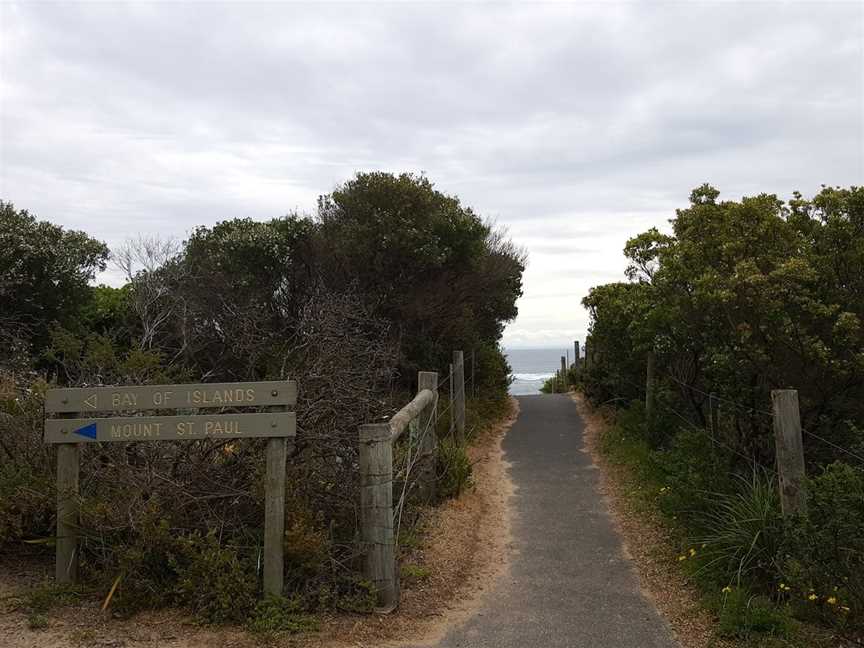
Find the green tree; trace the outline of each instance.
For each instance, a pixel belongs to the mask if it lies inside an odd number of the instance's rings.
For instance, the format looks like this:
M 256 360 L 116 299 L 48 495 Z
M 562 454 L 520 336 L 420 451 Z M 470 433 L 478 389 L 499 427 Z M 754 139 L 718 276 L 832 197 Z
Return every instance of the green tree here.
M 327 252 L 319 257 L 325 282 L 330 286 L 353 285 L 374 305 L 377 312 L 392 322 L 397 336 L 402 340 L 402 367 L 409 376 L 418 368 L 445 367 L 451 350 L 497 346 L 505 323 L 516 316 L 516 301 L 521 295 L 525 256 L 504 233 L 483 220 L 457 199 L 440 192 L 424 175 L 376 173 L 361 173 L 318 201 L 319 245 Z
M 770 418 L 761 413 L 770 408 L 770 389 L 790 387 L 800 390 L 804 426 L 845 444 L 858 442 L 858 436 L 846 421 L 860 419 L 864 385 L 864 282 L 858 270 L 864 266 L 864 188 L 825 188 L 811 201 L 797 194 L 787 203 L 765 194 L 736 201 L 719 201 L 717 190 L 705 184 L 692 192 L 689 206 L 676 212 L 670 236 L 652 229 L 630 240 L 624 250 L 631 263 L 626 273 L 633 283 L 597 287 L 584 302 L 592 312 L 591 341 L 604 352 L 595 382 L 635 398 L 644 379 L 645 353 L 654 348 L 665 390 L 675 398 L 670 405 L 699 427 L 707 424 L 708 392 L 737 405 L 724 410 L 730 425 L 729 438 L 743 453 L 772 461 Z M 807 457 L 818 462 L 835 457 L 832 449 L 810 443 Z
M 0 247 L 3 251 L 0 261 L 0 310 L 4 334 L 5 353 L 9 353 L 13 339 L 24 342 L 34 352 L 40 352 L 49 341 L 49 333 L 54 323 L 73 329 L 79 329 L 83 326 L 82 313 L 90 306 L 93 296 L 89 283 L 93 280 L 96 272 L 104 270 L 109 252 L 104 244 L 79 231 L 71 231 L 44 221 L 39 221 L 26 210 L 16 210 L 12 203 L 0 201 Z

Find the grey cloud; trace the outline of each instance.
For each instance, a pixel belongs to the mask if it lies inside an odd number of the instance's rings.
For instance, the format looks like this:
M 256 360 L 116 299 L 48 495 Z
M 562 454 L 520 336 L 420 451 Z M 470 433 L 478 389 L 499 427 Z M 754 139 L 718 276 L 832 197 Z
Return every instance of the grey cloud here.
M 181 237 L 196 225 L 239 216 L 267 219 L 295 209 L 313 211 L 316 197 L 359 170 L 424 171 L 441 187 L 524 238 L 533 255 L 526 279 L 526 296 L 571 290 L 552 282 L 579 282 L 579 291 L 624 269 L 621 247 L 628 237 L 654 224 L 662 228 L 693 187 L 709 180 L 730 198 L 757 191 L 813 193 L 820 183 L 853 184 L 864 178 L 864 6 L 852 3 L 617 3 L 517 5 L 204 3 L 165 4 L 0 4 L 0 195 L 49 219 L 88 231 L 114 244 L 137 231 L 159 231 Z M 577 306 L 562 308 L 545 298 L 524 300 L 514 331 L 559 331 L 565 310 L 573 327 L 585 327 L 585 313 Z M 558 263 L 571 263 L 556 279 L 546 270 Z

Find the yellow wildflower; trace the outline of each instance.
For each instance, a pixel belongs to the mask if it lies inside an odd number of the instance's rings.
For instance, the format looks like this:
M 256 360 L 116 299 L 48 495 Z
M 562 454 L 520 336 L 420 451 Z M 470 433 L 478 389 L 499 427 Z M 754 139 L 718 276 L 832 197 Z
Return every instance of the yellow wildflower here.
M 808 595 L 807 599 L 810 601 L 815 601 L 819 598 L 818 597 L 815 593 L 812 593 Z
M 724 593 L 727 594 L 732 592 L 732 588 L 730 586 L 726 586 L 721 590 L 723 594 Z
M 678 557 L 678 561 L 685 561 L 687 558 L 687 556 L 685 555 L 681 555 Z
M 697 553 L 697 552 L 694 548 L 690 548 L 689 551 L 690 556 L 692 557 L 696 555 Z
M 831 596 L 825 601 L 830 605 L 834 605 L 838 602 L 837 601 L 836 597 Z

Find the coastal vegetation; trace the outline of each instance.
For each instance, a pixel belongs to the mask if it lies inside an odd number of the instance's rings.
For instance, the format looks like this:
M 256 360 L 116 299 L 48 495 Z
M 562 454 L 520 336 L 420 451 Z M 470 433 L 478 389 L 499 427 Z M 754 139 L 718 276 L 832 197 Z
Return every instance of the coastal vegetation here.
M 717 613 L 721 635 L 786 646 L 801 622 L 817 623 L 848 639 L 861 636 L 864 620 L 864 278 L 864 188 L 825 187 L 811 200 L 796 194 L 787 202 L 766 194 L 721 202 L 718 190 L 705 184 L 692 192 L 688 207 L 676 211 L 669 233 L 653 229 L 632 238 L 626 245 L 627 281 L 594 287 L 583 302 L 592 315 L 588 343 L 591 364 L 570 376 L 592 404 L 609 409 L 614 421 L 603 437 L 603 451 L 613 460 L 628 467 L 634 478 L 633 495 L 649 508 L 660 512 L 677 536 L 676 559 L 705 593 L 705 603 Z M 771 411 L 771 389 L 798 389 L 807 475 L 805 508 L 795 515 L 781 515 Z M 646 412 L 646 369 L 650 356 L 654 365 L 654 392 Z
M 43 397 L 50 387 L 292 379 L 299 385 L 296 442 L 287 464 L 284 596 L 259 601 L 263 492 L 263 439 L 85 445 L 81 454 L 81 558 L 84 581 L 74 595 L 100 596 L 118 615 L 161 606 L 185 606 L 207 623 L 245 623 L 260 633 L 289 632 L 315 627 L 314 614 L 326 610 L 369 611 L 375 595 L 360 575 L 361 556 L 358 547 L 358 426 L 388 417 L 414 392 L 418 370 L 438 371 L 443 383 L 454 348 L 473 353 L 467 436 L 508 412 L 509 369 L 499 344 L 504 324 L 515 317 L 526 255 L 501 230 L 419 175 L 362 172 L 319 199 L 315 215 L 292 214 L 270 220 L 234 219 L 196 228 L 183 243 L 155 236 L 135 239 L 115 251 L 86 233 L 66 230 L 7 202 L 0 203 L 0 479 L 0 546 L 7 561 L 23 555 L 51 563 L 56 498 L 53 451 L 42 442 Z M 470 483 L 472 469 L 462 445 L 447 439 L 438 459 L 439 494 L 454 497 Z M 400 517 L 403 533 L 419 520 L 406 453 L 397 451 L 396 488 L 406 495 Z M 93 286 L 96 275 L 110 267 L 124 276 L 121 287 Z M 52 605 L 21 602 L 38 628 Z M 448 436 L 446 416 L 441 418 L 439 435 Z M 447 408 L 445 383 L 439 410 Z M 39 595 L 51 599 L 51 587 Z

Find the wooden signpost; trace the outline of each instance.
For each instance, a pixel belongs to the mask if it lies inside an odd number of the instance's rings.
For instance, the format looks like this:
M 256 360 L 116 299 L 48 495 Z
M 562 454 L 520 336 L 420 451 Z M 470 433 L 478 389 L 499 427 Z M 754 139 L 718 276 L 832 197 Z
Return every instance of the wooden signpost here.
M 45 443 L 57 444 L 57 516 L 56 579 L 58 583 L 74 583 L 77 579 L 78 563 L 79 473 L 79 443 L 179 440 L 195 440 L 267 437 L 263 569 L 264 592 L 268 594 L 281 594 L 283 586 L 283 560 L 285 471 L 289 440 L 293 442 L 296 431 L 296 414 L 283 410 L 296 404 L 297 388 L 295 381 L 271 381 L 265 382 L 54 389 L 46 392 L 45 413 L 57 417 L 45 419 Z M 249 407 L 268 408 L 275 411 L 247 413 L 199 413 L 200 410 L 223 410 Z M 96 417 L 90 415 L 99 412 L 121 413 L 122 416 Z M 132 415 L 136 412 L 144 412 L 148 415 Z M 173 413 L 149 415 L 159 412 Z

